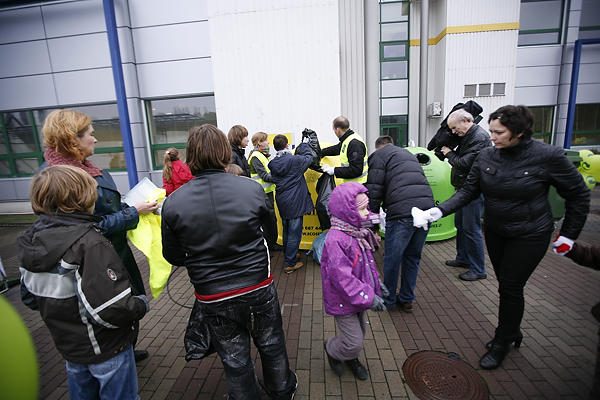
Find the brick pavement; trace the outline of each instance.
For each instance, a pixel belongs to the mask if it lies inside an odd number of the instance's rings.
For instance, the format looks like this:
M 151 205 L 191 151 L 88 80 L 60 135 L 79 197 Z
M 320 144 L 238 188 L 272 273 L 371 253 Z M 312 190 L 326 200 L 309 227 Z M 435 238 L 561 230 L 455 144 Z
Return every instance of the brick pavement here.
M 484 353 L 484 343 L 491 338 L 497 316 L 497 282 L 491 269 L 487 281 L 464 282 L 457 279 L 458 270 L 443 266 L 443 261 L 454 257 L 454 239 L 426 245 L 417 286 L 417 299 L 413 314 L 405 314 L 395 310 L 379 313 L 369 312 L 369 327 L 362 361 L 368 365 L 370 376 L 368 381 L 356 381 L 348 369 L 340 379 L 332 373 L 324 359 L 322 340 L 335 332 L 333 318 L 323 314 L 321 280 L 318 265 L 305 256 L 306 266 L 292 275 L 281 274 L 282 254 L 277 252 L 271 260 L 280 299 L 290 361 L 299 378 L 298 399 L 390 399 L 415 398 L 404 381 L 401 368 L 408 355 L 420 350 L 436 350 L 457 353 L 472 366 L 477 367 L 479 358 Z M 591 385 L 599 327 L 588 310 L 600 297 L 600 273 L 577 266 L 569 260 L 549 252 L 531 278 L 526 289 L 526 309 L 522 327 L 525 338 L 520 349 L 511 352 L 500 369 L 493 371 L 479 371 L 487 383 L 493 399 L 585 399 Z M 174 304 L 165 292 L 160 298 L 151 302 L 152 309 L 141 325 L 139 348 L 146 348 L 152 356 L 138 365 L 141 399 L 223 399 L 226 392 L 222 364 L 214 355 L 203 360 L 186 363 L 183 357 L 183 336 L 190 310 Z M 5 294 L 22 315 L 34 338 L 40 363 L 42 399 L 68 399 L 63 362 L 38 314 L 25 308 L 19 301 L 17 287 Z M 193 301 L 192 289 L 183 268 L 174 272 L 170 287 L 171 296 L 179 303 L 191 305 Z M 600 235 L 600 207 L 596 207 L 588 219 L 582 238 L 596 243 Z M 16 267 L 14 254 L 1 254 L 8 269 Z M 147 275 L 147 263 L 141 262 L 143 272 Z M 260 378 L 260 363 L 257 358 L 257 370 Z

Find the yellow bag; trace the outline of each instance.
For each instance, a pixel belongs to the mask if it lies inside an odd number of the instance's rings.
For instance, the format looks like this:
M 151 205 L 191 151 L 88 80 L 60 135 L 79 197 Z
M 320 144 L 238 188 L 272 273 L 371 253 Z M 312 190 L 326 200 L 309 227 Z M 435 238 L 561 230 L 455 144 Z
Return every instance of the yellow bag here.
M 142 252 L 147 258 L 150 272 L 149 283 L 153 298 L 158 298 L 164 289 L 172 270 L 171 264 L 165 260 L 162 254 L 161 217 L 153 213 L 140 215 L 138 224 L 136 228 L 127 232 L 127 236 L 134 246 Z M 156 188 L 156 192 L 149 201 L 153 201 L 162 202 L 165 197 L 165 190 Z

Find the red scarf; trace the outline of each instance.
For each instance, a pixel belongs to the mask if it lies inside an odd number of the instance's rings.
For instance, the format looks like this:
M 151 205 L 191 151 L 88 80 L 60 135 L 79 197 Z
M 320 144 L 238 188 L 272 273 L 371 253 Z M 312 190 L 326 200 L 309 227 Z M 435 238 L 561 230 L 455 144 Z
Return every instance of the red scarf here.
M 58 165 L 68 165 L 80 168 L 87 172 L 91 177 L 101 176 L 103 172 L 90 161 L 86 160 L 81 161 L 71 158 L 66 157 L 55 150 L 51 148 L 47 148 L 44 153 L 44 157 L 49 166 Z

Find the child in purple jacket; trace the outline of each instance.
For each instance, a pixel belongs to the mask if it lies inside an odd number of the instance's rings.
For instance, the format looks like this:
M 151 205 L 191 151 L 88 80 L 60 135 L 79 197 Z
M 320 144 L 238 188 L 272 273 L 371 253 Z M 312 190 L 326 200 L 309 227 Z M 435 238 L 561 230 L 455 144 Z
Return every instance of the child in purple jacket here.
M 321 269 L 325 312 L 334 316 L 338 335 L 325 341 L 324 345 L 329 364 L 335 373 L 341 377 L 344 362 L 348 365 L 357 379 L 364 380 L 368 379 L 368 372 L 357 358 L 362 350 L 366 326 L 366 310 L 385 311 L 385 306 L 381 297 L 383 288 L 380 282 L 373 254 L 379 244 L 379 239 L 370 228 L 373 224 L 374 216 L 367 208 L 368 203 L 367 190 L 363 185 L 355 182 L 349 182 L 336 187 L 330 196 L 329 205 L 332 226 L 328 232 L 321 260 Z

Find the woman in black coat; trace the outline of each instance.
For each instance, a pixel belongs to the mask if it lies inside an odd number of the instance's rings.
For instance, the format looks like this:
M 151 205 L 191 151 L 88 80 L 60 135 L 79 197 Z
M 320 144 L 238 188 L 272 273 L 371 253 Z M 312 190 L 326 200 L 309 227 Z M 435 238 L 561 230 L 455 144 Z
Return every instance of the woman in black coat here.
M 509 105 L 499 108 L 489 116 L 489 129 L 494 146 L 481 151 L 468 176 L 465 185 L 452 197 L 437 207 L 428 210 L 432 221 L 453 213 L 483 193 L 485 199 L 484 230 L 487 250 L 499 283 L 500 295 L 498 325 L 493 339 L 487 343 L 488 352 L 480 359 L 480 366 L 484 369 L 494 369 L 500 366 L 512 346 L 519 347 L 523 337 L 520 326 L 524 310 L 524 298 L 523 291 L 527 281 L 547 251 L 554 226 L 548 195 L 549 187 L 553 185 L 566 201 L 565 217 L 557 239 L 553 244 L 556 249 L 562 245 L 570 248 L 582 229 L 589 211 L 590 193 L 577 169 L 565 156 L 563 149 L 542 143 L 532 139 L 533 114 L 524 106 Z
M 242 176 L 250 177 L 250 168 L 247 160 L 245 156 L 245 149 L 249 142 L 247 129 L 243 126 L 239 125 L 235 125 L 228 131 L 228 139 L 231 145 L 232 151 L 231 164 L 236 164 L 241 168 L 243 172 Z

